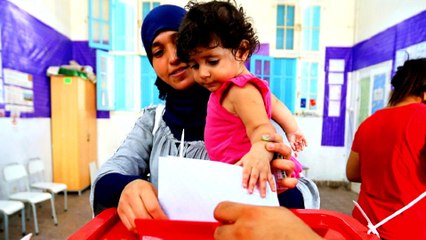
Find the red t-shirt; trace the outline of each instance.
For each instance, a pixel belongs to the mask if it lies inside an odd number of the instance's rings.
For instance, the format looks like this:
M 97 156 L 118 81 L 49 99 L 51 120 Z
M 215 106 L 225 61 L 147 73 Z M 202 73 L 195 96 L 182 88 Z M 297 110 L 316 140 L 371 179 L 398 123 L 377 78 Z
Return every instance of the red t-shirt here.
M 352 147 L 352 151 L 359 153 L 360 167 L 362 183 L 358 202 L 374 225 L 381 221 L 413 200 L 421 194 L 426 191 L 426 104 L 417 103 L 399 107 L 387 108 L 378 111 L 364 121 L 356 132 Z M 426 197 L 407 210 L 378 228 L 381 238 L 388 239 L 426 239 Z M 367 223 L 358 209 L 354 208 L 352 215 L 366 225 Z

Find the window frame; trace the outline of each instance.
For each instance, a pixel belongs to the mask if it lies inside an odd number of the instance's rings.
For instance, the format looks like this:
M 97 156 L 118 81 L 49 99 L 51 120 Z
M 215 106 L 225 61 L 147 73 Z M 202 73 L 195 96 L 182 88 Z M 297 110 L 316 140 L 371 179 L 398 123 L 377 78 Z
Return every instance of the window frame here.
M 113 0 L 89 0 L 88 24 L 89 32 L 89 46 L 92 48 L 107 50 L 112 50 L 112 41 L 113 37 L 112 24 L 114 21 L 112 12 L 113 4 Z M 100 17 L 94 16 L 94 7 L 95 9 L 94 2 L 99 2 L 98 6 L 99 8 L 98 10 Z M 107 2 L 108 7 L 106 15 L 108 16 L 108 19 L 104 19 L 103 9 L 106 2 Z M 96 30 L 94 26 L 97 22 L 99 25 L 99 32 L 95 31 Z M 96 34 L 100 35 L 99 36 L 99 42 L 94 39 Z M 109 30 L 106 36 L 104 36 L 104 28 Z M 105 44 L 104 39 L 107 35 L 106 43 Z

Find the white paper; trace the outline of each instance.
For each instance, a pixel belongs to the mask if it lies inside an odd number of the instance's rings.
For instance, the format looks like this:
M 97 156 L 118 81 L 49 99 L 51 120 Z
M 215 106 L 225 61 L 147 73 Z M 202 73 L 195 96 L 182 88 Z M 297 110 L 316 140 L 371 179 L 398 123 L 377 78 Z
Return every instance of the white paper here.
M 341 98 L 341 93 L 342 85 L 329 85 L 329 99 L 334 100 L 339 100 L 340 102 Z
M 328 116 L 331 117 L 340 117 L 340 101 L 333 100 L 329 99 L 328 110 Z
M 329 62 L 329 67 L 328 71 L 331 72 L 344 72 L 345 62 L 345 60 L 343 59 L 330 59 Z
M 213 215 L 214 209 L 220 201 L 230 201 L 256 205 L 275 206 L 279 206 L 278 198 L 276 193 L 271 191 L 268 184 L 267 191 L 267 197 L 261 198 L 257 188 L 251 195 L 242 186 L 242 167 L 219 162 L 175 157 L 160 157 L 159 162 L 159 200 L 162 207 L 165 212 L 170 219 L 177 220 L 208 221 L 216 221 Z
M 330 73 L 332 72 L 328 73 L 328 84 L 343 84 L 344 82 L 344 77 L 343 73 Z

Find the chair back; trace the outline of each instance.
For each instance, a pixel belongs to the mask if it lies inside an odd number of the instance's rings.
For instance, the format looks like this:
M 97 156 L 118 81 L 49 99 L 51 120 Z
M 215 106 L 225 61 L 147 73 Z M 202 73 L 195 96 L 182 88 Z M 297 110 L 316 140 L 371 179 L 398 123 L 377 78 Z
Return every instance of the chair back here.
M 6 165 L 3 170 L 3 174 L 6 182 L 9 182 L 16 181 L 23 178 L 27 178 L 28 175 L 26 170 L 24 166 L 21 164 L 17 163 L 13 163 L 13 164 Z
M 3 174 L 5 182 L 7 182 L 8 194 L 10 194 L 9 190 L 14 188 L 14 192 L 19 190 L 23 188 L 26 192 L 30 190 L 28 176 L 27 169 L 26 171 L 25 166 L 19 163 L 11 163 L 13 164 L 6 165 L 3 169 Z
M 27 166 L 30 180 L 31 183 L 45 181 L 44 170 L 44 164 L 42 160 L 40 158 L 36 157 L 37 158 L 30 158 Z
M 33 174 L 44 171 L 44 166 L 43 161 L 39 158 L 31 158 L 30 160 L 29 158 L 28 169 L 30 175 Z

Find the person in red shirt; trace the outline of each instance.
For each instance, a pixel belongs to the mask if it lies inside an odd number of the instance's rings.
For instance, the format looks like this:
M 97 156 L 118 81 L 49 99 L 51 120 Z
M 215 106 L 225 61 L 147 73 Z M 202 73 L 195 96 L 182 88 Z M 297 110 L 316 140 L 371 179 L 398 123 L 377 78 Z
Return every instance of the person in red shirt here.
M 391 82 L 393 89 L 387 107 L 376 112 L 365 120 L 359 127 L 355 135 L 346 168 L 346 175 L 350 181 L 362 183 L 358 201 L 360 207 L 371 221 L 371 225 L 375 225 L 378 233 L 382 239 L 426 239 L 426 179 L 426 58 L 405 61 L 403 66 L 399 67 Z M 354 218 L 367 225 L 367 221 L 359 208 L 355 207 L 352 213 Z M 415 200 L 418 201 L 413 205 L 382 224 L 380 222 Z

